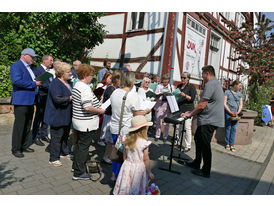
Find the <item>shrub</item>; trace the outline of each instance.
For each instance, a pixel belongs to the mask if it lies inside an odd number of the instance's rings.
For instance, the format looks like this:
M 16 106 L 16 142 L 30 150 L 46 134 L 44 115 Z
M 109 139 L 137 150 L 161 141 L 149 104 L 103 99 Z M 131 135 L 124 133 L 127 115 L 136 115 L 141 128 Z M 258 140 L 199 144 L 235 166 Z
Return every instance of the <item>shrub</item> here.
M 2 65 L 0 65 L 0 97 L 9 97 L 11 96 L 12 88 L 12 83 L 9 75 L 10 69 L 9 67 L 6 67 Z

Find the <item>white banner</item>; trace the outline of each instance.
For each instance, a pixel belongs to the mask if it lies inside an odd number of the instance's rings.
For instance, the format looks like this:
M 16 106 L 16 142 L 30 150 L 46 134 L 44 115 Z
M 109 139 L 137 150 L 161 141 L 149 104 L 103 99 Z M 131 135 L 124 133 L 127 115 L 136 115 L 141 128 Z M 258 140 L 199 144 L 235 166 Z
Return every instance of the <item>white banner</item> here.
M 204 66 L 205 58 L 206 41 L 206 37 L 198 33 L 187 27 L 186 30 L 185 47 L 183 71 L 189 73 L 194 77 L 198 78 L 202 78 L 201 68 Z

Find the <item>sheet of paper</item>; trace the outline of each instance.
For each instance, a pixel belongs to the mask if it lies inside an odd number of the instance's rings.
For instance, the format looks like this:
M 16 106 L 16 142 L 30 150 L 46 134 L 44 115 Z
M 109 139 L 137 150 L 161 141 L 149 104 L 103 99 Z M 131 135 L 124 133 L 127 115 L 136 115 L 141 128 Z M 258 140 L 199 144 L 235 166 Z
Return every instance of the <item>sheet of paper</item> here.
M 141 101 L 140 111 L 141 110 L 151 109 L 155 106 L 156 102 L 154 101 L 144 100 L 146 101 Z
M 105 102 L 101 105 L 102 110 L 103 109 L 106 110 L 109 105 L 110 107 L 111 101 L 110 103 L 110 98 Z
M 175 96 L 171 95 L 173 96 L 166 96 L 168 103 L 172 114 L 173 113 L 177 111 L 179 111 L 179 108 L 177 102 L 175 98 Z

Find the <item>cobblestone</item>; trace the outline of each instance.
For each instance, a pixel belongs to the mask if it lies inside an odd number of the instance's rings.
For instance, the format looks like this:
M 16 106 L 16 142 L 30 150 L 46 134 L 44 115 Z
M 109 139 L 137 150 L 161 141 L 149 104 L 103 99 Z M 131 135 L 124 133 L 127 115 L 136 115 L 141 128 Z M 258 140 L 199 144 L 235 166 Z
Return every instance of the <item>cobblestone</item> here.
M 155 143 L 153 138 L 148 138 L 153 142 L 150 148 L 151 165 L 152 171 L 155 175 L 156 181 L 164 195 L 173 195 L 177 194 L 182 195 L 208 195 L 229 194 L 233 195 L 246 194 L 252 194 L 255 190 L 256 194 L 274 194 L 273 175 L 274 165 L 272 164 L 273 148 L 273 129 L 267 128 L 256 127 L 252 145 L 236 145 L 237 152 L 226 151 L 223 146 L 216 143 L 212 143 L 212 153 L 213 157 L 211 178 L 208 179 L 191 175 L 191 169 L 181 164 L 174 158 L 172 164 L 172 170 L 180 172 L 180 175 L 159 169 L 160 167 L 168 169 L 169 166 L 170 142 L 163 144 L 162 139 Z M 49 154 L 44 151 L 45 147 L 41 147 L 34 145 L 30 146 L 36 151 L 33 153 L 27 153 L 25 157 L 21 159 L 14 158 L 10 153 L 10 146 L 12 125 L 4 126 L 0 125 L 0 136 L 1 140 L 0 151 L 0 194 L 5 195 L 10 194 L 27 195 L 31 194 L 40 195 L 50 195 L 54 194 L 71 195 L 75 194 L 88 195 L 107 195 L 112 194 L 112 188 L 114 185 L 110 183 L 111 170 L 111 166 L 102 164 L 103 172 L 101 179 L 97 182 L 87 181 L 72 181 L 71 164 L 73 163 L 69 160 L 61 160 L 63 164 L 62 167 L 54 167 L 48 163 Z M 192 146 L 191 151 L 186 154 L 181 155 L 190 160 L 194 158 L 195 154 L 195 145 L 192 141 Z M 102 158 L 104 148 L 99 147 L 95 147 L 98 159 Z M 174 155 L 178 156 L 179 152 L 176 146 L 174 150 Z M 90 147 L 91 152 L 94 147 Z

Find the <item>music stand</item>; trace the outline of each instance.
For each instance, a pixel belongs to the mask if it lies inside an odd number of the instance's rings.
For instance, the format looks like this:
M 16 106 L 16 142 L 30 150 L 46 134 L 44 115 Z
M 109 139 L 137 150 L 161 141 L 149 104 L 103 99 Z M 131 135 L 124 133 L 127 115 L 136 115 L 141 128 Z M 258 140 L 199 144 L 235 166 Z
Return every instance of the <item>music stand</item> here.
M 185 120 L 188 118 L 183 118 L 185 119 L 181 122 L 172 121 L 172 122 L 167 119 L 166 117 L 164 120 L 164 121 L 168 123 L 171 123 L 172 124 L 174 129 L 173 133 L 172 144 L 170 155 L 170 160 L 169 167 L 168 169 L 161 167 L 159 167 L 159 169 L 167 171 L 178 174 L 180 174 L 182 173 L 177 171 L 171 170 L 172 163 L 172 159 L 175 158 L 181 159 L 184 160 L 188 160 L 186 159 L 181 157 L 180 155 L 182 147 L 182 143 L 184 130 L 184 126 Z M 178 157 L 177 156 L 173 156 L 174 145 L 175 143 L 176 129 L 176 125 L 178 124 L 182 124 L 183 126 L 182 131 L 182 135 L 180 145 L 180 151 Z

